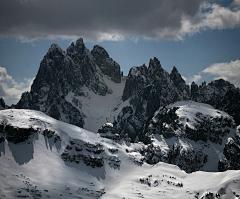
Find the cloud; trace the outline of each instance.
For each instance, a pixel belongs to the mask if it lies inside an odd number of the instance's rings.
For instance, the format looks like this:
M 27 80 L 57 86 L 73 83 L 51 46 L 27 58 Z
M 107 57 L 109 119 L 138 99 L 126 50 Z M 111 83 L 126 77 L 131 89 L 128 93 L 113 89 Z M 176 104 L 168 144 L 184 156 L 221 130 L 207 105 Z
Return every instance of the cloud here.
M 11 105 L 12 103 L 16 103 L 18 102 L 20 98 L 22 93 L 26 91 L 29 91 L 32 83 L 33 81 L 33 79 L 28 78 L 24 78 L 24 82 L 17 83 L 12 77 L 13 76 L 8 75 L 6 68 L 2 67 L 0 67 L 0 96 L 3 97 L 3 98 L 8 105 Z
M 193 17 L 185 15 L 182 18 L 182 26 L 180 32 L 179 30 L 179 35 L 184 36 L 187 34 L 191 35 L 204 30 L 211 29 L 232 29 L 240 26 L 240 5 L 238 0 L 237 1 L 235 0 L 231 5 L 232 9 L 225 7 L 223 7 L 217 4 L 204 3 L 200 5 L 200 9 L 198 13 Z
M 202 71 L 202 73 L 208 73 L 217 77 L 214 79 L 219 79 L 221 78 L 226 80 L 234 84 L 235 86 L 240 87 L 240 60 L 237 59 L 236 61 L 227 62 L 219 63 L 215 63 L 209 66 L 209 67 Z
M 183 77 L 186 79 L 184 79 L 187 84 L 191 85 L 192 82 L 199 83 L 199 82 L 202 78 L 202 76 L 199 72 L 199 74 L 191 76 L 192 77 Z
M 65 39 L 75 39 L 82 36 L 86 41 L 98 41 L 111 40 L 115 41 L 124 40 L 125 37 L 133 38 L 158 39 L 181 40 L 187 35 L 191 35 L 206 29 L 215 29 L 234 28 L 240 24 L 239 16 L 240 12 L 239 0 L 235 0 L 228 9 L 217 4 L 204 3 L 204 0 L 153 0 L 149 1 L 141 0 L 123 0 L 119 1 L 97 0 L 57 0 L 0 0 L 0 36 L 12 36 L 20 39 L 25 42 L 37 39 L 50 39 L 58 37 Z

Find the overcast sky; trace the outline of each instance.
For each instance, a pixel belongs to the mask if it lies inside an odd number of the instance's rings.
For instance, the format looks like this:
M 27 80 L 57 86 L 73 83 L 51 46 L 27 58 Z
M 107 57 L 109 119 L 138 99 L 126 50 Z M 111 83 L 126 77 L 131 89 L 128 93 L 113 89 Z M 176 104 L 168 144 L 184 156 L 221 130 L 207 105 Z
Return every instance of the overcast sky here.
M 91 50 L 95 44 L 103 46 L 114 60 L 118 62 L 126 76 L 131 67 L 140 65 L 144 63 L 148 64 L 150 58 L 157 57 L 163 66 L 169 73 L 174 65 L 184 77 L 187 83 L 194 81 L 199 84 L 203 81 L 209 82 L 217 78 L 223 78 L 240 87 L 240 0 L 221 0 L 217 1 L 189 0 L 153 0 L 149 1 L 143 0 L 28 0 L 0 0 L 0 95 L 9 105 L 18 101 L 22 92 L 30 89 L 31 82 L 36 75 L 41 61 L 52 43 L 57 43 L 64 51 L 74 41 L 80 37 L 84 39 L 85 44 Z

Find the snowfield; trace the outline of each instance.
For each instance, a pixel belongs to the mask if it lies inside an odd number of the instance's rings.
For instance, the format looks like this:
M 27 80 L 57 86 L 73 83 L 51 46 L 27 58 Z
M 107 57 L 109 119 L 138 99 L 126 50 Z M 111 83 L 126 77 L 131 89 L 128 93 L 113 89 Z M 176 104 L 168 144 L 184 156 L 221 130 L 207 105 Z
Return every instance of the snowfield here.
M 97 134 L 63 122 L 58 121 L 40 112 L 31 110 L 24 110 L 11 109 L 0 111 L 0 124 L 5 127 L 5 131 L 1 129 L 0 136 L 7 136 L 7 132 L 6 127 L 15 129 L 15 132 L 19 132 L 23 129 L 31 129 L 29 137 L 24 141 L 17 143 L 11 142 L 6 139 L 0 143 L 0 198 L 81 198 L 85 199 L 92 198 L 116 199 L 153 198 L 223 198 L 228 199 L 240 197 L 240 171 L 231 170 L 224 172 L 206 172 L 200 171 L 189 174 L 179 169 L 177 166 L 160 162 L 154 165 L 150 165 L 141 161 L 143 157 L 140 152 L 143 147 L 143 143 L 131 143 L 123 141 L 115 142 L 112 140 L 101 137 Z
M 113 82 L 110 78 L 105 75 L 104 74 L 103 78 L 106 83 L 113 92 L 104 96 L 96 94 L 87 87 L 81 88 L 85 96 L 75 96 L 73 92 L 69 92 L 67 96 L 65 97 L 66 101 L 71 103 L 83 113 L 85 123 L 83 127 L 86 129 L 95 133 L 97 133 L 98 129 L 105 123 L 109 122 L 113 122 L 124 106 L 129 105 L 129 100 L 123 102 L 122 95 L 126 80 L 126 76 L 121 78 L 121 83 L 117 83 Z M 82 106 L 79 107 L 74 104 L 74 100 L 78 100 Z

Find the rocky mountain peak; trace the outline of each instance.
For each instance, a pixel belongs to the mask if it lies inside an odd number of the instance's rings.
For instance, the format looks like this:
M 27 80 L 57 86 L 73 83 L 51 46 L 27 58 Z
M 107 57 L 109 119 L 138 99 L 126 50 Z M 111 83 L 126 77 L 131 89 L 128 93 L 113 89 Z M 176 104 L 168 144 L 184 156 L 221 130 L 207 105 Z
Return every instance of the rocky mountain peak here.
M 159 76 L 159 73 L 163 73 L 164 70 L 163 69 L 161 65 L 159 60 L 155 57 L 152 59 L 150 59 L 148 70 L 148 74 L 151 76 L 152 75 L 156 76 L 155 75 Z
M 83 96 L 87 95 L 87 90 L 85 94 L 83 88 L 98 95 L 104 96 L 113 92 L 112 91 L 105 82 L 105 78 L 103 74 L 109 75 L 114 82 L 121 82 L 120 66 L 108 56 L 102 59 L 102 65 L 98 66 L 99 60 L 96 55 L 95 58 L 85 46 L 82 37 L 76 41 L 76 44 L 72 43 L 65 52 L 56 44 L 51 45 L 50 49 L 41 62 L 38 73 L 31 87 L 31 91 L 24 94 L 17 105 L 17 108 L 25 108 L 39 110 L 57 119 L 82 127 L 84 123 L 84 117 L 81 111 L 81 105 L 75 98 L 73 103 L 68 97 L 73 95 L 78 96 Z M 102 47 L 95 47 L 95 49 L 102 49 L 101 52 L 108 55 Z
M 117 82 L 115 83 L 120 83 L 121 81 L 121 76 L 120 65 L 115 61 L 111 58 L 110 59 L 109 55 L 106 50 L 102 47 L 96 44 L 91 52 L 92 56 L 93 56 L 96 63 L 99 67 L 103 73 L 104 74 L 110 77 L 112 81 Z
M 2 110 L 6 108 L 6 105 L 3 98 L 0 98 L 0 110 Z
M 148 70 L 145 64 L 144 64 L 140 66 L 135 66 L 130 69 L 124 90 L 122 98 L 124 101 L 129 99 L 134 93 L 135 92 L 139 90 L 143 90 L 144 88 L 147 84 L 148 80 L 147 75 L 148 77 Z
M 92 55 L 96 58 L 102 58 L 102 60 L 107 59 L 105 58 L 109 58 L 109 54 L 108 53 L 103 47 L 99 45 L 95 45 L 92 51 L 91 50 Z
M 52 44 L 44 58 L 45 59 L 53 59 L 51 60 L 61 61 L 64 57 L 65 56 L 66 56 L 65 52 L 56 44 Z
M 176 67 L 174 65 L 173 68 L 170 74 L 170 77 L 173 82 L 174 82 L 175 86 L 179 85 L 177 84 L 185 83 L 185 82 L 181 75 L 178 71 Z
M 220 79 L 213 81 L 208 85 L 216 87 L 217 88 L 232 87 L 234 87 L 231 83 L 223 79 Z
M 79 38 L 76 42 L 76 46 L 84 46 L 85 47 L 83 40 L 83 38 Z
M 48 53 L 49 52 L 56 51 L 63 52 L 63 51 L 58 45 L 58 44 L 53 43 L 49 49 Z
M 188 85 L 186 85 L 186 83 L 184 79 L 183 79 L 181 75 L 178 71 L 176 67 L 174 66 L 170 74 L 170 78 L 173 82 L 176 88 L 180 91 L 181 91 L 182 95 L 183 95 L 183 99 L 189 99 L 190 95 L 190 90 Z
M 81 38 L 76 41 L 76 45 L 72 42 L 70 46 L 68 47 L 66 51 L 68 55 L 69 56 L 76 62 L 80 62 L 84 57 L 84 55 L 88 53 L 89 54 L 90 54 L 87 48 L 86 48 L 82 38 Z

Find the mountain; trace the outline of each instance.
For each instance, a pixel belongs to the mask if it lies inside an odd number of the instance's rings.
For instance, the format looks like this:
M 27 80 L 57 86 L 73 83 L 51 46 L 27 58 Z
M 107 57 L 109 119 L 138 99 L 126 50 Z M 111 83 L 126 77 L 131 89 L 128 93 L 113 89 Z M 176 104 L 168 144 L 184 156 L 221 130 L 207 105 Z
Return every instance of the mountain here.
M 104 198 L 108 199 L 139 198 L 238 198 L 240 194 L 239 185 L 240 170 L 229 170 L 225 172 L 208 172 L 200 171 L 188 174 L 175 165 L 162 162 L 153 165 L 146 163 L 158 158 L 156 150 L 154 159 L 147 151 L 153 148 L 147 147 L 142 142 L 132 143 L 124 140 L 114 141 L 83 129 L 54 119 L 38 111 L 23 109 L 9 109 L 0 111 L 0 181 L 0 198 Z M 190 102 L 180 102 L 165 107 L 177 114 L 182 125 L 193 127 L 196 120 L 211 119 L 222 118 L 222 125 L 227 124 L 224 120 L 232 121 L 232 117 L 223 112 L 219 111 L 208 105 Z M 171 137 L 167 138 L 157 134 L 153 134 L 153 147 L 160 146 L 163 152 L 168 152 L 168 146 L 180 135 L 185 133 L 179 130 Z M 223 148 L 209 139 L 205 144 L 209 146 L 202 153 L 210 152 L 208 161 L 218 162 L 213 158 L 220 158 L 222 152 L 218 150 Z M 179 136 L 179 151 L 189 150 L 197 144 L 201 146 L 201 140 L 186 143 L 186 138 Z M 159 108 L 150 124 L 161 124 L 160 119 L 167 111 Z M 225 142 L 227 137 L 234 134 L 232 124 L 223 128 L 230 129 L 228 136 L 219 137 Z M 173 122 L 167 122 L 170 129 Z M 215 152 L 211 152 L 210 148 L 215 148 Z M 236 134 L 239 134 L 239 127 Z M 199 112 L 203 114 L 195 114 Z
M 146 141 L 144 134 L 145 127 L 155 112 L 161 107 L 177 101 L 188 100 L 209 104 L 216 108 L 226 112 L 233 116 L 236 124 L 240 125 L 240 100 L 240 90 L 228 82 L 222 79 L 213 81 L 207 85 L 205 82 L 199 86 L 193 82 L 190 89 L 175 66 L 173 68 L 170 74 L 162 68 L 160 62 L 156 57 L 150 60 L 148 67 L 144 64 L 141 66 L 131 68 L 127 77 L 122 76 L 119 64 L 111 58 L 106 50 L 99 45 L 95 45 L 91 53 L 85 46 L 82 38 L 69 46 L 65 52 L 57 44 L 53 44 L 41 62 L 38 73 L 31 87 L 31 91 L 24 93 L 15 108 L 39 110 L 54 118 L 89 130 L 95 132 L 105 123 L 113 123 L 115 131 L 123 137 L 129 137 L 133 143 L 136 138 L 144 142 Z
M 92 98 L 107 96 L 104 98 L 114 98 L 118 105 L 118 95 L 118 90 L 112 90 L 115 89 L 119 89 L 121 93 L 121 77 L 119 64 L 111 59 L 106 51 L 101 46 L 94 46 L 94 49 L 90 52 L 85 46 L 81 38 L 76 41 L 76 44 L 72 43 L 64 52 L 57 44 L 53 44 L 41 62 L 38 73 L 31 87 L 31 91 L 23 93 L 19 102 L 17 103 L 16 108 L 38 110 L 43 112 L 56 119 L 70 123 L 81 127 L 90 126 L 89 124 L 92 119 L 88 114 L 88 110 L 83 112 L 88 108 L 84 106 L 84 100 L 88 99 L 87 106 L 95 100 Z M 103 124 L 101 123 L 100 125 L 89 130 L 96 131 Z M 105 112 L 110 112 L 109 107 Z M 99 103 L 94 106 L 100 106 Z M 109 104 L 105 104 L 105 106 L 109 106 Z
M 240 146 L 240 90 L 228 82 L 221 79 L 213 81 L 207 85 L 204 81 L 200 86 L 193 82 L 189 88 L 175 66 L 170 73 L 164 70 L 157 58 L 150 59 L 149 65 L 135 66 L 131 68 L 127 77 L 122 76 L 119 64 L 111 58 L 106 50 L 97 44 L 90 52 L 85 46 L 81 37 L 64 51 L 57 44 L 53 44 L 41 62 L 39 70 L 29 92 L 23 93 L 19 102 L 11 108 L 5 105 L 4 100 L 0 98 L 0 176 L 0 198 L 28 197 L 36 198 L 136 198 L 236 198 L 240 196 L 239 188 Z
M 142 142 L 143 140 L 141 134 L 143 131 L 145 124 L 152 118 L 154 113 L 160 106 L 164 106 L 176 101 L 182 100 L 186 100 L 190 99 L 189 92 L 189 87 L 187 86 L 175 67 L 173 69 L 171 75 L 166 71 L 162 67 L 159 60 L 155 57 L 154 59 L 150 59 L 149 66 L 143 65 L 139 67 L 134 67 L 130 69 L 126 82 L 122 97 L 123 101 L 129 100 L 130 106 L 124 108 L 117 118 L 115 122 L 116 130 L 120 135 L 124 135 L 127 132 L 132 141 L 138 136 Z M 177 84 L 179 80 L 183 84 Z

